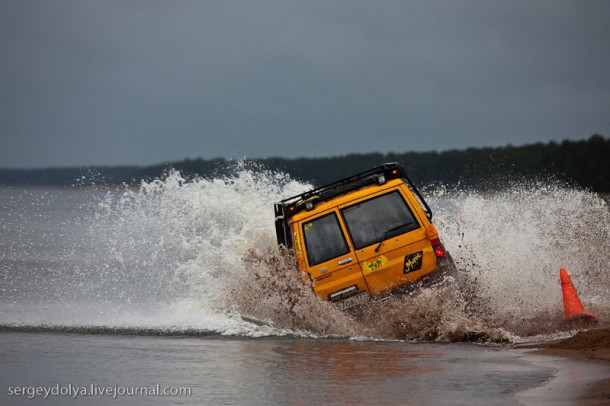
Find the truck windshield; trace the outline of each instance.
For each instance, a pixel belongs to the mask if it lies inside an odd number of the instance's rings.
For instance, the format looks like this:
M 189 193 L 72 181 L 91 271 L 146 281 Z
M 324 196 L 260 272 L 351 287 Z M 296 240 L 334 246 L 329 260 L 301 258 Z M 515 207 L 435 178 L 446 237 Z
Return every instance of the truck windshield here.
M 410 231 L 420 227 L 410 209 L 398 191 L 393 192 L 377 197 L 346 208 L 341 211 L 343 215 L 353 242 L 356 249 L 360 249 L 387 239 Z
M 332 213 L 303 224 L 303 229 L 309 265 L 313 266 L 348 253 L 349 249 L 335 213 Z

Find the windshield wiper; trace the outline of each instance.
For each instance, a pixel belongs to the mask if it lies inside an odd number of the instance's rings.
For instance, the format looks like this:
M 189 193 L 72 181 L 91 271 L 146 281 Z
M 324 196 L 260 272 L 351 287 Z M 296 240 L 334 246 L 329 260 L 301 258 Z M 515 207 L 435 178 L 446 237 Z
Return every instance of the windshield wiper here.
M 377 246 L 374 251 L 377 252 L 378 252 L 381 246 L 385 239 L 385 236 L 390 233 L 399 229 L 407 226 L 413 224 L 413 222 L 409 222 L 404 224 L 403 224 L 389 229 L 384 232 L 384 236 Z

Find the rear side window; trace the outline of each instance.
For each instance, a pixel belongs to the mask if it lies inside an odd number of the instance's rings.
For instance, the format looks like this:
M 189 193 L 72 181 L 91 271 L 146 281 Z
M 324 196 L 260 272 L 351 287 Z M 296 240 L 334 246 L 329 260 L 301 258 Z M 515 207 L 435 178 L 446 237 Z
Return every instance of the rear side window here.
M 410 209 L 398 191 L 393 192 L 377 197 L 343 209 L 342 212 L 354 244 L 356 249 L 360 249 L 365 247 L 413 230 L 420 227 Z
M 303 224 L 303 229 L 309 265 L 313 266 L 348 253 L 349 249 L 335 213 L 332 213 Z

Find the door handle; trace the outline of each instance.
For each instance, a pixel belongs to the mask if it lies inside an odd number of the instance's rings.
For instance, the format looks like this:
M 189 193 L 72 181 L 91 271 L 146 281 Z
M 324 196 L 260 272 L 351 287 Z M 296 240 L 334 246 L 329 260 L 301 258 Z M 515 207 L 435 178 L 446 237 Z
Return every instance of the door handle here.
M 350 262 L 352 262 L 352 258 L 350 257 L 348 258 L 343 259 L 339 261 L 338 260 L 338 265 L 342 265 L 346 264 Z

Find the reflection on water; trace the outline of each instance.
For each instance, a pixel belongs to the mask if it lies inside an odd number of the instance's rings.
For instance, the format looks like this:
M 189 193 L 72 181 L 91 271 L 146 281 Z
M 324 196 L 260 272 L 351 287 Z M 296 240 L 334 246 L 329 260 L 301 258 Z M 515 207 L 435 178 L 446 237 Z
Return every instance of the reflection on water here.
M 276 382 L 285 382 L 282 388 L 287 398 L 314 399 L 317 404 L 377 404 L 402 402 L 406 400 L 405 384 L 412 383 L 430 373 L 442 373 L 442 366 L 427 363 L 429 358 L 438 358 L 440 354 L 432 352 L 430 348 L 408 348 L 411 346 L 375 343 L 360 343 L 340 341 L 324 341 L 320 343 L 300 340 L 272 349 L 280 365 L 275 365 L 282 375 L 277 377 Z M 410 389 L 410 397 L 414 396 L 417 391 Z M 434 376 L 430 375 L 428 379 L 433 382 Z
M 316 339 L 272 338 L 259 339 L 210 337 L 196 338 L 0 333 L 0 358 L 4 361 L 0 379 L 0 404 L 17 403 L 14 398 L 8 399 L 6 388 L 19 385 L 53 385 L 57 384 L 92 385 L 152 386 L 158 383 L 167 386 L 187 386 L 192 388 L 192 396 L 175 399 L 182 404 L 414 404 L 420 405 L 471 404 L 477 399 L 486 404 L 515 405 L 514 393 L 541 384 L 551 377 L 553 369 L 534 366 L 520 359 L 520 354 L 495 348 L 470 345 L 412 344 L 401 342 L 384 342 Z M 167 399 L 151 397 L 128 398 L 130 404 L 167 404 Z M 107 404 L 109 399 L 97 398 L 79 398 L 74 404 Z M 46 399 L 45 405 L 66 404 L 66 398 Z

